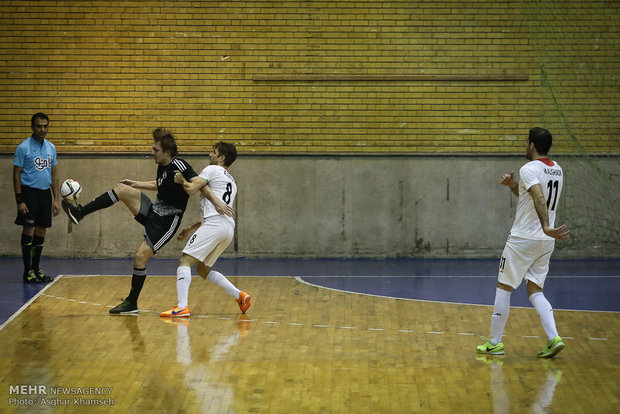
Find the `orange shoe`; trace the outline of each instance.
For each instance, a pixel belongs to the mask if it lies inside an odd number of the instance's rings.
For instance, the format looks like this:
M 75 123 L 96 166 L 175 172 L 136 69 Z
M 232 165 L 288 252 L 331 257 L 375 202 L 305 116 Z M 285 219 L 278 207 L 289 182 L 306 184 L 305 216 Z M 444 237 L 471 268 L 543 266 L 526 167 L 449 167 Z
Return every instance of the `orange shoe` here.
M 161 313 L 160 312 L 160 317 L 185 317 L 190 316 L 190 312 L 188 307 L 181 309 L 176 306 L 174 306 L 174 307 L 168 310 Z
M 251 297 L 250 295 L 243 291 L 240 291 L 240 296 L 237 302 L 242 313 L 244 313 L 248 310 L 251 305 L 250 303 Z

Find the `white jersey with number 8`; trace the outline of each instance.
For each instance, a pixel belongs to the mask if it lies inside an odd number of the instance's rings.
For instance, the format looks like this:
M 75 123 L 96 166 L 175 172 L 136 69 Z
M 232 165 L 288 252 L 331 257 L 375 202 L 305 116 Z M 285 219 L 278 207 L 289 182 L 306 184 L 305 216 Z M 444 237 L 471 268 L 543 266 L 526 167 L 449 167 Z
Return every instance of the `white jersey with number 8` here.
M 215 165 L 209 165 L 203 169 L 199 176 L 207 181 L 207 183 L 217 198 L 221 199 L 226 205 L 232 206 L 234 202 L 237 192 L 237 186 L 235 180 L 225 168 Z M 201 201 L 200 199 L 203 220 L 210 217 L 219 215 L 214 206 L 208 199 L 201 195 Z M 230 221 L 233 226 L 235 225 L 233 217 L 228 216 L 223 216 Z
M 515 219 L 510 234 L 514 236 L 530 239 L 541 240 L 552 240 L 554 239 L 544 234 L 540 221 L 536 212 L 532 198 L 528 191 L 534 184 L 540 184 L 547 204 L 548 217 L 550 227 L 554 227 L 555 218 L 563 185 L 563 171 L 559 164 L 547 158 L 542 158 L 526 163 L 520 170 L 519 195 Z

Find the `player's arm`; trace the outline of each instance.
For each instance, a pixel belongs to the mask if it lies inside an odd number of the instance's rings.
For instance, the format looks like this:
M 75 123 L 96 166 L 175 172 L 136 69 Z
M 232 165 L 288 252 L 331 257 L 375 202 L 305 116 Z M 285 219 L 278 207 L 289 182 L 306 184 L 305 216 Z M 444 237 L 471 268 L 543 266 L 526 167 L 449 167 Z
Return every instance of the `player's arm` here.
M 545 234 L 556 239 L 568 239 L 570 234 L 565 225 L 563 225 L 557 228 L 550 228 L 549 223 L 547 205 L 542 188 L 540 184 L 535 184 L 528 189 L 533 201 L 535 209 L 540 221 Z
M 500 184 L 508 186 L 514 195 L 515 194 L 518 198 L 519 196 L 518 188 L 518 184 L 519 183 L 514 180 L 514 172 L 509 173 L 511 174 L 505 174 L 501 177 L 500 182 Z
M 201 195 L 208 199 L 209 201 L 213 203 L 216 210 L 220 215 L 227 215 L 233 217 L 234 211 L 231 206 L 227 205 L 224 201 L 218 198 L 209 186 L 210 185 L 206 185 L 200 189 Z
M 142 190 L 153 191 L 157 191 L 157 182 L 155 181 L 137 181 L 129 179 L 125 179 L 120 181 L 120 183 L 124 184 L 136 189 Z
M 207 181 L 202 178 L 198 176 L 193 177 L 189 182 L 180 171 L 175 171 L 174 182 L 183 186 L 183 190 L 190 196 L 199 191 L 203 187 L 207 184 Z
M 23 169 L 22 167 L 14 165 L 13 172 L 13 180 L 15 196 L 16 196 L 17 208 L 19 214 L 27 214 L 29 210 L 26 204 L 23 200 L 21 182 L 21 173 Z
M 193 233 L 199 228 L 202 223 L 203 222 L 199 221 L 188 227 L 182 230 L 177 237 L 177 240 L 182 241 L 186 239 L 189 235 Z
M 55 164 L 51 169 L 52 185 L 53 202 L 52 211 L 54 216 L 58 215 L 60 211 L 59 183 L 59 177 L 57 167 Z

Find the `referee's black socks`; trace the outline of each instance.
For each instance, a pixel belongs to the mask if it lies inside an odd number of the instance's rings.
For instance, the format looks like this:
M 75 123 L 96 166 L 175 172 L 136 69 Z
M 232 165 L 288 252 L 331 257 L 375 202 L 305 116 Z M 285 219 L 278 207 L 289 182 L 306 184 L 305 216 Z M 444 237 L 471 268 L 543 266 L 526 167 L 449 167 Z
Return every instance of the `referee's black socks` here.
M 35 234 L 32 240 L 32 263 L 31 268 L 36 271 L 39 272 L 39 267 L 41 255 L 44 243 L 44 237 Z
M 112 188 L 82 207 L 82 212 L 83 216 L 94 212 L 111 206 L 120 200 Z
M 22 254 L 24 266 L 24 272 L 27 273 L 32 267 L 32 252 L 33 236 L 29 236 L 23 233 L 22 232 L 21 241 Z

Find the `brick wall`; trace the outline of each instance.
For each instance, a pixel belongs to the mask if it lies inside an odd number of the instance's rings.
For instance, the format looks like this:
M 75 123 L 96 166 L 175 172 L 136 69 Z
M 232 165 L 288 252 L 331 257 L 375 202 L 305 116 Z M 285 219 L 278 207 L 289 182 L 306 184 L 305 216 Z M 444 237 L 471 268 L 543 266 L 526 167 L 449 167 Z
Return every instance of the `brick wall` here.
M 164 126 L 174 129 L 182 152 L 205 152 L 219 138 L 237 143 L 240 153 L 458 153 L 475 154 L 522 153 L 525 133 L 533 125 L 549 126 L 556 138 L 554 152 L 620 153 L 618 115 L 620 62 L 619 4 L 615 2 L 547 1 L 442 1 L 20 1 L 0 2 L 0 152 L 10 153 L 29 133 L 29 117 L 39 110 L 51 115 L 50 137 L 61 152 L 146 152 L 150 149 L 152 128 Z M 433 75 L 466 76 L 476 80 L 432 79 Z M 313 79 L 282 80 L 283 75 L 314 75 Z M 484 79 L 488 76 L 522 76 L 516 80 Z

